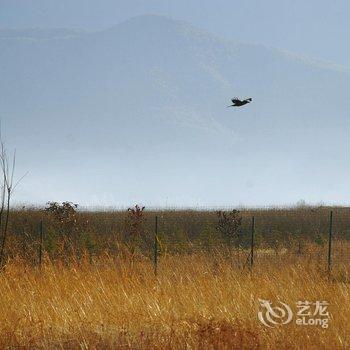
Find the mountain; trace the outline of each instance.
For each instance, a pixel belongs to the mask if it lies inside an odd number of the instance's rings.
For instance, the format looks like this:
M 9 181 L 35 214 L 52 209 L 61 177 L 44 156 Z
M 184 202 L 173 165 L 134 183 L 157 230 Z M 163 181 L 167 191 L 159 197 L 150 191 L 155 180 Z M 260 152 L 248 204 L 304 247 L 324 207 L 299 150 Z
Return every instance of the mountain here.
M 350 171 L 347 162 L 350 101 L 349 97 L 350 73 L 349 68 L 302 57 L 278 49 L 238 42 L 240 33 L 231 41 L 226 41 L 193 27 L 189 24 L 159 16 L 138 16 L 107 30 L 91 33 L 68 30 L 20 30 L 17 34 L 5 29 L 0 30 L 0 112 L 3 132 L 8 145 L 18 148 L 18 173 L 30 170 L 17 193 L 17 201 L 40 202 L 51 200 L 71 200 L 86 204 L 126 205 L 130 203 L 192 205 L 286 203 L 304 199 L 311 202 L 324 201 L 346 202 L 350 192 L 345 174 Z M 253 97 L 253 103 L 239 109 L 228 108 L 231 96 Z

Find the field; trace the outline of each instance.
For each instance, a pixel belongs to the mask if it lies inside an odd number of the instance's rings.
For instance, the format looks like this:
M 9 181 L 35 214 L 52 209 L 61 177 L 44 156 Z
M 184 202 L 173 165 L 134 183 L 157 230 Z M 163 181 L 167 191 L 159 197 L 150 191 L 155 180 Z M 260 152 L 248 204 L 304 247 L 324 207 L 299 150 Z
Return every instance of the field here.
M 341 208 L 298 208 L 287 210 L 269 210 L 241 211 L 220 224 L 220 214 L 208 211 L 182 211 L 152 212 L 132 210 L 123 212 L 72 212 L 66 221 L 52 214 L 38 210 L 20 210 L 12 212 L 5 264 L 0 275 L 0 348 L 179 349 L 262 349 L 266 348 L 291 349 L 345 349 L 350 347 L 349 323 L 350 319 L 349 259 L 350 247 L 348 236 L 350 217 L 348 210 Z M 328 320 L 327 328 L 311 324 L 297 325 L 297 301 L 326 301 L 328 316 L 315 315 Z M 293 319 L 285 324 L 281 313 L 275 317 L 276 324 L 263 325 L 257 314 L 263 310 L 261 299 L 271 301 L 274 306 L 289 305 L 293 313 Z M 328 265 L 329 210 L 334 212 L 331 270 Z M 254 264 L 251 260 L 251 219 L 254 215 L 255 221 Z M 243 218 L 239 225 L 235 226 L 236 218 Z M 228 235 L 235 227 L 237 235 Z M 157 232 L 155 226 L 155 215 L 158 219 Z

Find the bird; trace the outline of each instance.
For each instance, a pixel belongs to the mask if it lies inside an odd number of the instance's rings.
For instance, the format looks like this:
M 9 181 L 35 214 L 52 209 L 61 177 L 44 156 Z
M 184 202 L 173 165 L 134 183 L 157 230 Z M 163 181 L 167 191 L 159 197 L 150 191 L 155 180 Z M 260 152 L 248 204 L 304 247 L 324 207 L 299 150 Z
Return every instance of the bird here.
M 236 97 L 232 99 L 231 100 L 233 104 L 229 106 L 226 107 L 239 107 L 249 103 L 252 101 L 252 98 L 248 98 L 244 100 L 242 100 L 240 99 Z

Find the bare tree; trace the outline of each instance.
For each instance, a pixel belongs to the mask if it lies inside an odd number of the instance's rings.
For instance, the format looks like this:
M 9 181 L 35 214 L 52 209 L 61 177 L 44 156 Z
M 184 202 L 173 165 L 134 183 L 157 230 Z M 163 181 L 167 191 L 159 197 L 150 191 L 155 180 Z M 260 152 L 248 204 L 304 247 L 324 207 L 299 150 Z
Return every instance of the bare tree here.
M 16 152 L 14 152 L 13 157 L 9 158 L 3 141 L 2 141 L 0 133 L 0 189 L 0 229 L 1 235 L 0 258 L 0 268 L 2 268 L 4 260 L 4 255 L 6 243 L 8 232 L 8 228 L 10 213 L 10 208 L 12 195 L 15 189 L 20 182 L 26 174 L 22 177 L 16 182 L 14 180 L 15 169 L 16 163 Z

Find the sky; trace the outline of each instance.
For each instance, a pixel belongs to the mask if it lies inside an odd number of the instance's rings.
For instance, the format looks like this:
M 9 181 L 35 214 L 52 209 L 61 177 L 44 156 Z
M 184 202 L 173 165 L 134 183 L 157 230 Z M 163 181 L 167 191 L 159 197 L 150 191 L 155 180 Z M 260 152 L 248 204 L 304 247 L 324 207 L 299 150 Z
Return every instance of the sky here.
M 335 0 L 331 1 L 319 0 L 260 0 L 228 1 L 218 0 L 214 1 L 172 0 L 130 0 L 126 1 L 108 0 L 0 0 L 0 27 L 22 28 L 27 27 L 62 27 L 79 28 L 87 30 L 97 30 L 110 27 L 131 17 L 144 14 L 160 14 L 176 19 L 185 20 L 199 27 L 218 35 L 235 41 L 252 42 L 280 48 L 300 54 L 330 61 L 350 67 L 350 47 L 347 43 L 350 32 L 349 22 L 350 4 L 349 0 Z
M 184 107 L 185 121 L 202 105 L 192 101 L 194 96 L 205 96 L 210 91 L 211 98 L 200 110 L 200 117 L 215 116 L 215 121 L 233 129 L 241 127 L 243 137 L 248 137 L 252 125 L 263 127 L 271 122 L 273 115 L 283 115 L 294 131 L 306 127 L 295 137 L 310 139 L 310 144 L 295 149 L 294 164 L 283 140 L 277 137 L 274 144 L 266 135 L 266 149 L 271 146 L 277 155 L 274 159 L 268 151 L 265 157 L 257 156 L 242 164 L 243 175 L 208 173 L 207 158 L 189 162 L 193 167 L 183 182 L 187 187 L 182 191 L 177 188 L 177 168 L 173 173 L 165 167 L 164 183 L 154 192 L 155 184 L 144 179 L 143 170 L 152 178 L 153 166 L 136 172 L 126 166 L 108 183 L 116 189 L 115 193 L 105 186 L 103 169 L 98 167 L 82 179 L 79 169 L 84 160 L 76 164 L 67 156 L 58 152 L 53 166 L 42 169 L 32 160 L 44 155 L 23 143 L 18 153 L 22 158 L 20 174 L 30 171 L 16 198 L 25 203 L 32 198 L 43 203 L 48 200 L 67 200 L 104 205 L 129 205 L 141 197 L 153 205 L 219 205 L 234 202 L 244 205 L 292 204 L 303 198 L 309 203 L 348 203 L 350 188 L 347 180 L 348 169 L 346 143 L 350 107 L 348 95 L 350 60 L 349 29 L 350 1 L 298 0 L 247 0 L 243 1 L 141 0 L 0 0 L 0 28 L 74 28 L 91 32 L 107 29 L 136 16 L 154 14 L 185 21 L 210 33 L 237 42 L 260 44 L 343 65 L 346 69 L 323 71 L 298 59 L 283 58 L 284 53 L 253 45 L 241 45 L 248 50 L 239 62 L 247 68 L 240 79 L 230 60 L 226 61 L 226 50 L 215 52 L 218 66 L 212 65 L 207 51 L 222 45 L 207 46 L 202 63 L 196 59 L 184 62 L 190 72 L 182 79 L 175 74 L 182 65 L 181 56 L 174 55 L 174 68 L 159 63 L 158 70 L 151 66 L 156 88 L 147 92 L 152 96 L 160 83 L 165 84 L 159 91 L 167 95 L 158 101 L 138 100 L 144 110 L 148 102 L 159 107 L 172 107 L 172 97 L 181 108 L 172 110 L 179 118 Z M 142 88 L 148 81 L 138 78 L 119 76 L 116 62 L 113 71 L 119 79 L 114 79 L 104 60 L 109 55 L 94 55 L 95 47 L 91 47 L 79 66 L 81 70 L 74 68 L 78 78 L 71 74 L 70 65 L 76 56 L 76 46 L 62 46 L 62 57 L 51 58 L 50 51 L 61 53 L 61 47 L 53 42 L 46 51 L 46 42 L 37 45 L 43 50 L 36 50 L 34 45 L 28 55 L 14 57 L 13 52 L 27 48 L 27 42 L 14 41 L 10 46 L 5 38 L 3 47 L 8 48 L 0 54 L 0 117 L 7 119 L 7 130 L 12 129 L 13 145 L 23 138 L 18 129 L 36 146 L 47 136 L 52 144 L 59 136 L 50 134 L 51 126 L 70 125 L 68 121 L 61 123 L 61 116 L 76 123 L 88 113 L 93 121 L 97 110 L 87 107 L 83 92 L 91 93 L 91 103 L 103 108 L 107 122 L 127 113 L 138 115 L 138 109 L 133 110 L 135 85 L 144 95 Z M 240 111 L 243 121 L 227 119 L 226 99 L 242 80 L 254 99 L 249 109 Z M 150 47 L 147 35 L 139 35 L 140 28 L 136 28 L 135 46 L 126 41 L 126 52 L 136 50 L 138 38 L 142 37 L 140 49 L 135 56 L 137 64 L 130 64 L 128 72 L 133 72 L 135 67 L 143 73 L 149 69 L 148 61 L 143 62 L 139 59 L 144 53 L 141 46 Z M 109 147 L 114 139 L 114 129 L 105 130 L 104 125 L 100 132 L 103 136 L 102 143 Z M 76 169 L 75 181 L 69 181 L 71 188 L 61 178 L 70 179 L 70 174 L 64 172 L 64 161 L 73 163 L 67 169 Z M 76 130 L 75 135 L 65 134 L 68 146 L 73 149 L 81 141 Z M 263 83 L 249 84 L 271 63 L 274 76 L 261 74 Z M 44 121 L 50 119 L 46 130 L 39 128 L 34 132 L 31 128 L 40 117 Z M 206 173 L 210 189 L 197 183 L 198 174 Z M 223 179 L 230 184 L 232 175 L 239 177 L 229 191 L 222 187 Z M 154 52 L 158 53 L 168 42 L 167 32 Z M 60 95 L 61 86 L 71 86 L 70 82 L 77 83 L 74 89 Z M 299 90 L 300 108 L 292 104 L 294 92 Z M 112 37 L 111 45 L 116 58 L 121 50 Z M 303 120 L 295 121 L 294 113 L 308 116 Z M 92 80 L 94 84 L 78 85 L 86 77 L 87 81 Z M 42 66 L 38 68 L 35 58 L 40 59 L 44 56 Z M 328 99 L 339 99 L 335 105 L 330 105 Z M 56 75 L 45 69 L 53 65 Z M 197 84 L 196 94 L 192 94 L 193 84 Z M 90 170 L 90 158 L 84 164 Z M 122 55 L 119 66 L 125 66 Z M 123 91 L 118 99 L 115 91 Z M 326 126 L 319 123 L 323 116 Z M 217 163 L 214 170 L 222 165 L 214 158 Z M 317 127 L 310 127 L 315 119 Z M 315 134 L 308 138 L 308 130 Z M 100 164 L 109 164 L 108 158 Z M 124 88 L 129 81 L 131 88 Z M 97 37 L 104 33 L 88 36 Z M 321 145 L 320 151 L 314 144 Z M 169 186 L 168 179 L 175 187 Z

